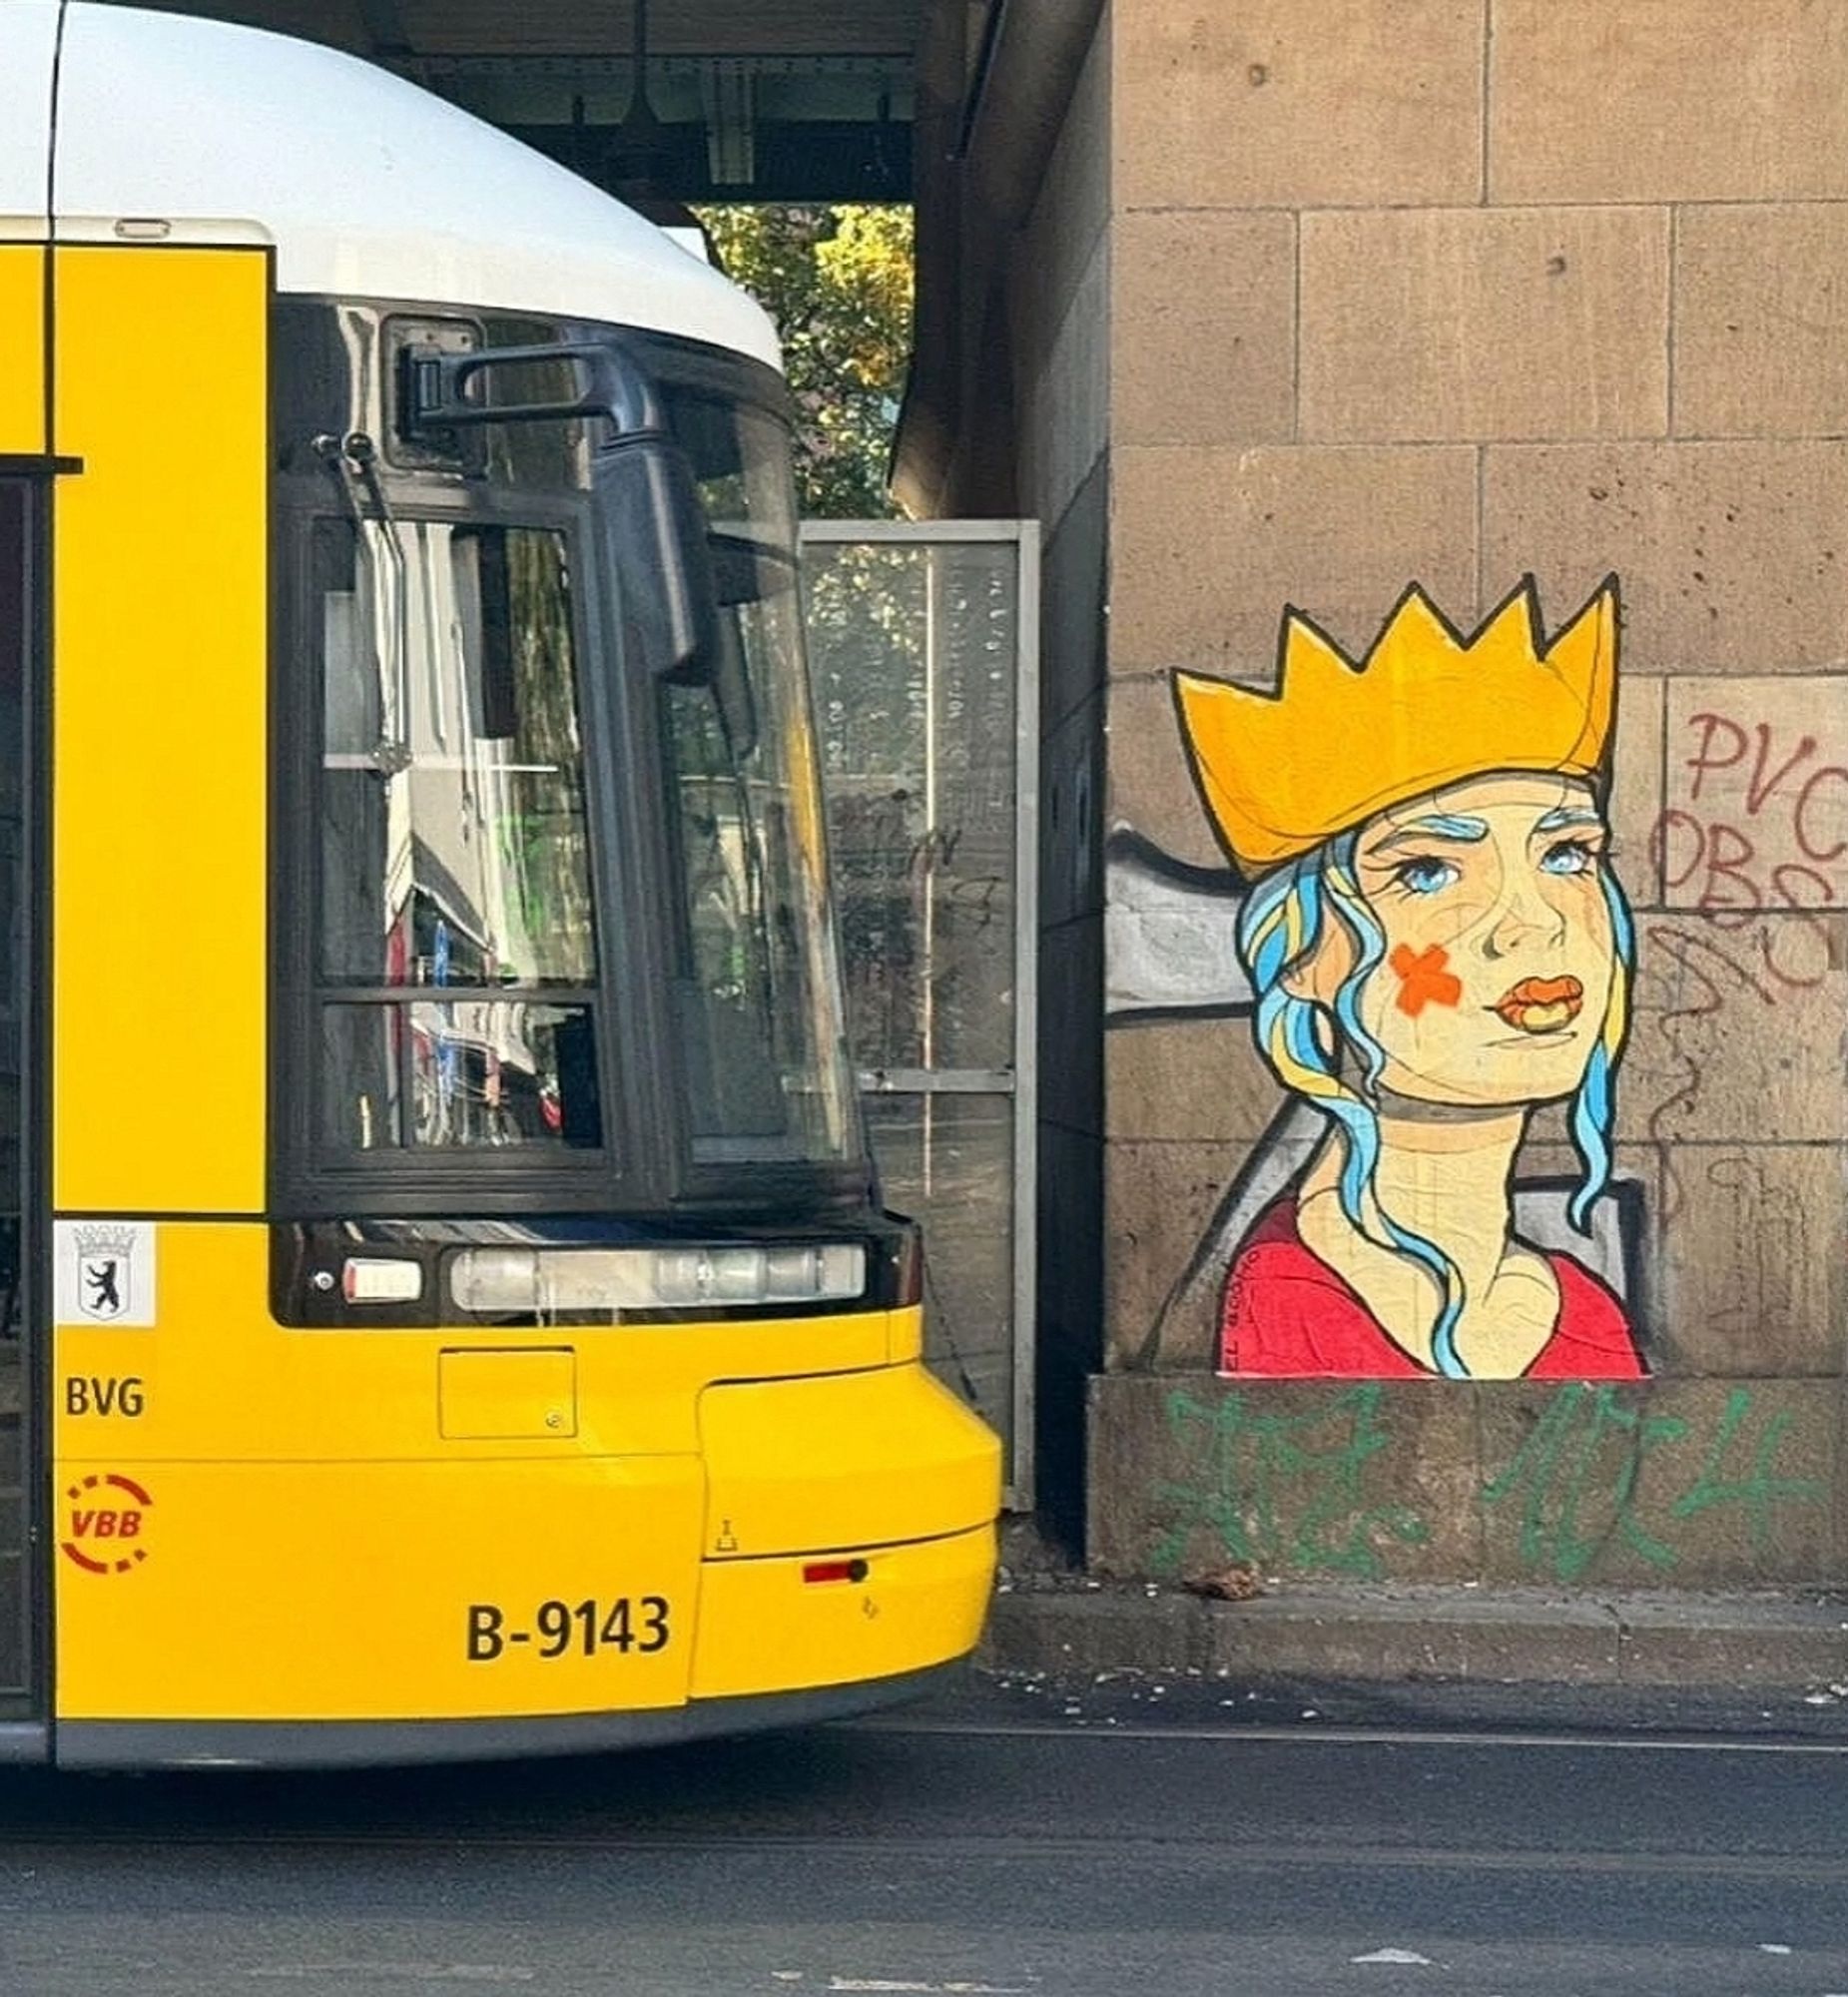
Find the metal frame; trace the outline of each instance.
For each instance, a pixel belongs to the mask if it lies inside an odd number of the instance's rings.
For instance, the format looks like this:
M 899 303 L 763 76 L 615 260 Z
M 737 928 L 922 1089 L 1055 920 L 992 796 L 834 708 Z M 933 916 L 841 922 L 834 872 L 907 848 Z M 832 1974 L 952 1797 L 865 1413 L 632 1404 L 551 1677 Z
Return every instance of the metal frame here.
M 862 520 L 803 520 L 802 545 L 878 544 L 923 547 L 1004 542 L 1017 548 L 1017 639 L 1015 691 L 1014 908 L 1015 929 L 1013 1064 L 1011 1070 L 955 1070 L 890 1069 L 861 1074 L 863 1094 L 997 1093 L 1012 1097 L 1013 1196 L 1011 1445 L 1003 1502 L 1012 1510 L 1030 1510 L 1035 1499 L 1034 1455 L 1037 1226 L 1037 1077 L 1038 910 L 1040 530 L 1035 519 Z

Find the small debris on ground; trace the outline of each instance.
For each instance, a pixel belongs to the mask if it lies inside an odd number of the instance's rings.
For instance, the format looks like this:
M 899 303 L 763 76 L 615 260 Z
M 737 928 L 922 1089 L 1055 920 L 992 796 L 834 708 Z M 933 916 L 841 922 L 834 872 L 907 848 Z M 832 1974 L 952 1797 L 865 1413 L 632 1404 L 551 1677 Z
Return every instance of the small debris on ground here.
M 1263 1584 L 1254 1564 L 1240 1561 L 1210 1570 L 1191 1573 L 1182 1577 L 1182 1587 L 1189 1592 L 1205 1598 L 1236 1602 L 1249 1600 L 1262 1594 Z

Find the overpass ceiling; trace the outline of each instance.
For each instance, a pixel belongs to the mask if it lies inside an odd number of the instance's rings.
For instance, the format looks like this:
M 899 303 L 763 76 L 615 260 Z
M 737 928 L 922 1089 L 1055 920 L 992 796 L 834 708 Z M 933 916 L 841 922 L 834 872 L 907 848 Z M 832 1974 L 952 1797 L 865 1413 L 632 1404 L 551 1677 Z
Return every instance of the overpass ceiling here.
M 676 201 L 910 200 L 916 49 L 927 0 L 646 0 L 645 103 L 637 107 L 637 0 L 161 0 L 167 9 L 239 21 L 328 43 L 384 64 L 511 132 L 616 194 Z

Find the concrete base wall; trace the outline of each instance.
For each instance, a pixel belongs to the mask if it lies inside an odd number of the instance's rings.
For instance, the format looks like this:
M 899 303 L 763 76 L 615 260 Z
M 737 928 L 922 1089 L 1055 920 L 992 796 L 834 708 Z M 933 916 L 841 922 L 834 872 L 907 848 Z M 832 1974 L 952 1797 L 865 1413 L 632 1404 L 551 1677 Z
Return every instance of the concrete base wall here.
M 1203 1376 L 1115 1375 L 1091 1381 L 1089 1560 L 1100 1575 L 1200 1580 L 1247 1565 L 1258 1579 L 1447 1582 L 1616 1588 L 1700 1588 L 1837 1583 L 1848 1580 L 1848 1513 L 1837 1472 L 1848 1400 L 1838 1380 L 1657 1380 L 1641 1386 L 1508 1383 L 1230 1381 Z

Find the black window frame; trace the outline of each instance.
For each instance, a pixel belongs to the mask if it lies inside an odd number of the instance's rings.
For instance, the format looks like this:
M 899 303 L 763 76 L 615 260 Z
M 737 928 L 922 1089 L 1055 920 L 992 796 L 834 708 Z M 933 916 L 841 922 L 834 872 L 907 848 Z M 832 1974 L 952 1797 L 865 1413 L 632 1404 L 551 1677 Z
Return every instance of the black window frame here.
M 318 966 L 321 937 L 319 779 L 324 711 L 312 569 L 315 527 L 325 520 L 355 526 L 330 472 L 319 478 L 278 480 L 281 626 L 274 721 L 278 837 L 273 882 L 279 901 L 274 1111 L 272 1208 L 287 1215 L 585 1212 L 660 1207 L 681 1173 L 672 1152 L 674 1124 L 653 1096 L 642 1054 L 649 1023 L 632 1015 L 658 981 L 637 976 L 636 958 L 648 950 L 647 887 L 636 865 L 635 813 L 601 744 L 629 726 L 617 676 L 596 670 L 609 619 L 588 494 L 507 488 L 391 473 L 383 480 L 393 522 L 537 529 L 563 535 L 571 581 L 573 665 L 578 704 L 595 946 L 590 988 L 509 987 L 479 994 L 499 1002 L 586 1005 L 591 1015 L 603 1140 L 601 1146 L 381 1146 L 371 1151 L 330 1147 L 318 1135 L 323 1106 L 321 1012 L 328 1004 L 399 1005 L 452 1002 L 453 987 L 344 988 L 324 983 Z
M 693 1161 L 690 1091 L 671 1006 L 678 885 L 668 848 L 667 773 L 658 745 L 657 685 L 637 671 L 590 483 L 514 486 L 488 473 L 476 432 L 458 431 L 453 451 L 404 437 L 393 360 L 432 325 L 465 333 L 468 347 L 613 342 L 667 391 L 747 405 L 792 430 L 792 409 L 784 377 L 759 359 L 677 335 L 604 325 L 357 299 L 280 300 L 274 358 L 278 429 L 272 485 L 270 1212 L 279 1222 L 593 1215 L 690 1218 L 831 1216 L 838 1226 L 879 1203 L 857 1090 L 851 1093 L 852 1136 L 841 1158 Z M 604 1148 L 402 1146 L 331 1154 L 314 1142 L 321 1097 L 304 1070 L 308 1055 L 319 1061 L 319 1006 L 341 995 L 317 984 L 321 661 L 312 643 L 312 519 L 379 515 L 362 482 L 341 482 L 326 447 L 336 426 L 378 439 L 375 471 L 394 519 L 565 528 L 569 542 L 597 946 L 595 1027 Z M 435 988 L 403 987 L 398 1002 L 438 1001 Z M 545 991 L 512 989 L 502 997 L 546 1002 Z
M 13 749 L 20 765 L 14 1031 L 17 1037 L 19 1134 L 11 1302 L 19 1390 L 16 1537 L 4 1543 L 17 1579 L 13 1588 L 0 1589 L 0 1616 L 12 1626 L 0 1635 L 0 1652 L 16 1656 L 17 1673 L 0 1673 L 0 1722 L 43 1719 L 54 1683 L 52 1575 L 49 1557 L 36 1557 L 51 1506 L 53 1313 L 51 963 L 52 933 L 52 607 L 57 480 L 83 472 L 79 458 L 0 453 L 0 479 L 18 498 L 19 712 Z

